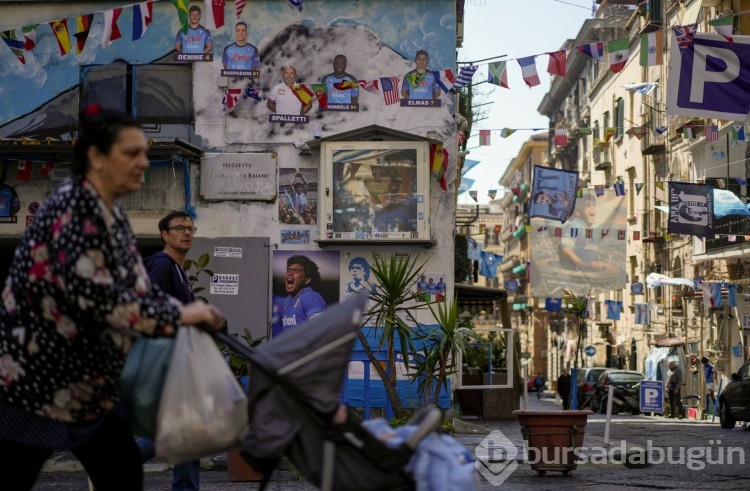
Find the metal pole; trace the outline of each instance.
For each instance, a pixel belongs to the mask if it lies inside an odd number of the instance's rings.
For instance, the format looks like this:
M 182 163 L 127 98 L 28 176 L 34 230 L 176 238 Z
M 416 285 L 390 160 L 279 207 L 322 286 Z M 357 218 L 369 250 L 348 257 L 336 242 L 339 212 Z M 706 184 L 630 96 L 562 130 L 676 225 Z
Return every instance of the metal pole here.
M 576 349 L 574 359 L 571 370 L 571 382 L 570 405 L 570 410 L 578 410 L 578 385 L 577 381 L 578 375 L 578 353 L 579 347 L 578 345 L 581 341 L 580 330 L 576 342 Z M 568 338 L 568 318 L 565 316 L 566 336 L 566 341 Z M 580 321 L 579 323 L 579 329 L 581 328 Z
M 605 445 L 609 446 L 611 415 L 612 411 L 613 397 L 614 386 L 609 384 L 608 389 L 607 405 L 605 422 L 604 443 Z
M 700 347 L 700 353 L 701 359 L 704 355 L 704 326 L 703 309 L 699 305 L 700 325 L 700 340 L 701 338 Z M 703 372 L 701 367 L 701 376 L 699 376 L 699 386 L 701 393 L 705 396 L 705 384 Z M 718 397 L 717 395 L 716 401 L 718 401 Z M 714 402 L 714 407 L 716 404 Z

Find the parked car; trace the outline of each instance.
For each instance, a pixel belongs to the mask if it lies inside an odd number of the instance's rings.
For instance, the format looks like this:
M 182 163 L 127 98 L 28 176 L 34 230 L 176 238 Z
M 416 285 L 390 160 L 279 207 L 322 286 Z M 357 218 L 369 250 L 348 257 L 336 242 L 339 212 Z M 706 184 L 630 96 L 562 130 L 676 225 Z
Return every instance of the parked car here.
M 639 414 L 639 384 L 644 379 L 644 375 L 638 371 L 615 369 L 606 369 L 599 375 L 592 402 L 592 410 L 601 412 L 606 409 L 608 390 L 610 384 L 616 388 L 615 396 L 617 404 L 615 411 L 628 411 L 634 414 Z
M 719 399 L 719 409 L 720 423 L 723 428 L 730 429 L 734 427 L 737 421 L 750 421 L 750 359 L 741 366 L 737 373 L 732 373 L 731 380 L 721 392 Z
M 584 404 L 594 392 L 599 375 L 608 368 L 605 367 L 590 367 L 578 369 L 577 376 L 577 383 L 578 387 L 577 391 L 578 399 L 578 408 L 582 409 Z
M 529 376 L 526 378 L 527 390 L 529 392 L 538 392 L 537 381 L 538 376 Z M 543 377 L 541 378 L 542 382 L 541 389 L 544 392 L 546 383 Z

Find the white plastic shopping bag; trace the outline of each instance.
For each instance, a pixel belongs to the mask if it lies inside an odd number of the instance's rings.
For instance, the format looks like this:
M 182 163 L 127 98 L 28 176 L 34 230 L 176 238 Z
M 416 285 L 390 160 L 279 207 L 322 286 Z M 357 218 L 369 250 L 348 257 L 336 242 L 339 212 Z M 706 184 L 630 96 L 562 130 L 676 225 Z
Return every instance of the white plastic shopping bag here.
M 178 332 L 172 360 L 163 389 L 157 417 L 156 455 L 171 463 L 177 463 L 213 454 L 237 447 L 248 428 L 248 399 L 210 335 L 193 327 L 181 327 Z

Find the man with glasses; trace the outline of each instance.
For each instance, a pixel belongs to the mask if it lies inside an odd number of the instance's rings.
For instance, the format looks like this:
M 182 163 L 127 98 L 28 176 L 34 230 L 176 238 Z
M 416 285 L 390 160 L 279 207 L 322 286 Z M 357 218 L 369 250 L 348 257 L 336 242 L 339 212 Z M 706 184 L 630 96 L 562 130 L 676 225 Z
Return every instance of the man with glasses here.
M 276 335 L 301 324 L 326 310 L 327 304 L 321 295 L 315 290 L 319 285 L 321 279 L 318 266 L 305 255 L 295 255 L 288 258 L 284 284 L 286 296 L 281 306 L 281 324 Z
M 188 276 L 183 266 L 187 254 L 191 248 L 196 228 L 191 217 L 188 213 L 180 211 L 173 211 L 160 220 L 158 225 L 164 246 L 162 250 L 144 259 L 144 263 L 153 285 L 157 286 L 184 304 L 194 301 L 195 297 L 191 288 Z M 172 491 L 199 491 L 200 460 L 192 460 L 174 466 Z

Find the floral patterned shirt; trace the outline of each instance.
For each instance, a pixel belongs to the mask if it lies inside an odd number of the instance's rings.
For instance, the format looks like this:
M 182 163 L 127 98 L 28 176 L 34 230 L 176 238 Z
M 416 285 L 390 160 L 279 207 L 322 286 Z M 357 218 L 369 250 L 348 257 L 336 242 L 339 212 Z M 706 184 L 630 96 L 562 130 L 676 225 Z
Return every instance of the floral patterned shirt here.
M 0 301 L 0 405 L 29 412 L 44 418 L 67 423 L 93 422 L 114 409 L 119 399 L 119 376 L 134 333 L 150 336 L 173 336 L 179 323 L 179 304 L 157 287 L 153 289 L 137 249 L 135 239 L 124 211 L 117 205 L 110 209 L 100 198 L 95 188 L 82 177 L 76 176 L 63 183 L 47 200 L 25 233 L 15 253 Z

